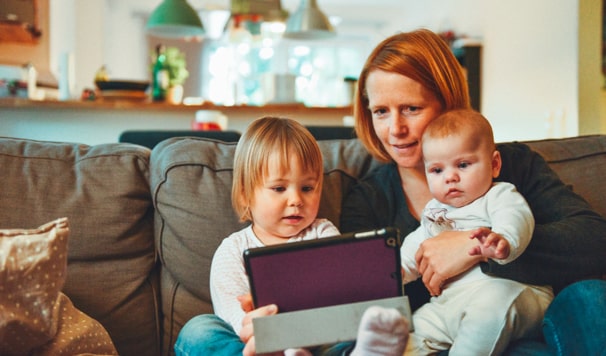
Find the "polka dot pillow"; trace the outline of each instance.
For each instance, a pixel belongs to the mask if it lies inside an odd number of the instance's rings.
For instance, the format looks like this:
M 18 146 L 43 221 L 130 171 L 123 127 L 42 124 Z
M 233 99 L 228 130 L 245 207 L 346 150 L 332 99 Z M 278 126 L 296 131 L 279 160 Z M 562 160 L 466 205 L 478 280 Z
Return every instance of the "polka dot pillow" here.
M 67 247 L 69 231 L 68 218 L 61 218 L 31 230 L 16 229 L 10 230 L 0 230 L 0 349 L 3 355 L 19 355 L 32 353 L 41 354 L 68 354 L 89 353 L 116 354 L 115 349 L 105 329 L 96 321 L 75 308 L 67 297 L 60 292 L 65 282 L 67 267 Z

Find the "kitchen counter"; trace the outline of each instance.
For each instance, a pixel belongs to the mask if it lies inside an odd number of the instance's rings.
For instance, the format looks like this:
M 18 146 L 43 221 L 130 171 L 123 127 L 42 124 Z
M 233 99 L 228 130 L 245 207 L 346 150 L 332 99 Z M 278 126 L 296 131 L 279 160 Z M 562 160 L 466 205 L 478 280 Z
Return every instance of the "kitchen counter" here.
M 189 130 L 197 110 L 218 110 L 228 117 L 228 129 L 243 132 L 251 121 L 262 116 L 286 116 L 297 120 L 305 125 L 334 126 L 343 125 L 344 117 L 352 115 L 352 107 L 325 108 L 321 107 L 307 107 L 302 104 L 276 104 L 261 106 L 220 106 L 207 103 L 199 105 L 175 105 L 143 101 L 121 100 L 71 101 L 36 101 L 18 98 L 0 98 L 0 136 L 19 137 L 50 141 L 69 141 L 90 144 L 96 144 L 117 141 L 121 132 L 128 130 Z

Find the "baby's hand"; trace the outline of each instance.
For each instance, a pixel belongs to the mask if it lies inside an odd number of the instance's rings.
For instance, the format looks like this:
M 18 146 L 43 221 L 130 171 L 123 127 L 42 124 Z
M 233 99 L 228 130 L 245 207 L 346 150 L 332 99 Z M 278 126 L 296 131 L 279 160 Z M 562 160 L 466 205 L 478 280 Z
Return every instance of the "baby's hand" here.
M 479 240 L 479 244 L 470 250 L 469 254 L 473 256 L 480 255 L 487 258 L 504 259 L 508 257 L 510 253 L 510 246 L 507 240 L 501 235 L 494 232 L 490 229 L 486 227 L 482 227 L 476 229 L 471 232 L 470 238 Z

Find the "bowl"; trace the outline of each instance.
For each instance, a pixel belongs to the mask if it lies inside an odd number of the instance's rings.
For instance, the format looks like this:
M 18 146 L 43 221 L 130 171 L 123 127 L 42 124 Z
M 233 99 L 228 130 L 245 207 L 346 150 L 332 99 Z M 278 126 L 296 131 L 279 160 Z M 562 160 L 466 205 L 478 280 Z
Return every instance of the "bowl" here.
M 143 81 L 121 80 L 111 80 L 107 81 L 96 81 L 95 83 L 98 88 L 102 91 L 107 90 L 114 90 L 137 91 L 144 91 L 148 89 L 149 83 L 148 81 Z

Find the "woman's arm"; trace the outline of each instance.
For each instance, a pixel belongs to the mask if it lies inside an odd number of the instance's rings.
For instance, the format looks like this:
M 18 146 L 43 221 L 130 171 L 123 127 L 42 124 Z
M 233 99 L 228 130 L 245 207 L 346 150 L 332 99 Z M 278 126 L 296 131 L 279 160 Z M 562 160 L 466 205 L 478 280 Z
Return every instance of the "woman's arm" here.
M 473 256 L 468 253 L 473 247 L 477 245 L 476 241 L 470 239 L 471 231 L 446 231 L 424 241 L 420 246 L 415 257 L 417 262 L 418 268 L 425 286 L 429 291 L 431 295 L 440 295 L 444 284 L 447 280 L 467 271 L 486 259 L 480 255 Z
M 499 150 L 503 159 L 503 167 L 498 180 L 511 182 L 526 199 L 533 212 L 536 223 L 534 234 L 528 248 L 519 258 L 507 265 L 500 265 L 491 261 L 481 266 L 485 272 L 531 284 L 548 284 L 558 289 L 577 280 L 606 273 L 606 220 L 593 210 L 586 201 L 561 181 L 540 155 L 532 151 L 526 145 L 510 143 L 500 145 Z

